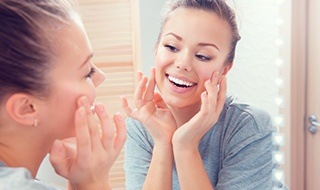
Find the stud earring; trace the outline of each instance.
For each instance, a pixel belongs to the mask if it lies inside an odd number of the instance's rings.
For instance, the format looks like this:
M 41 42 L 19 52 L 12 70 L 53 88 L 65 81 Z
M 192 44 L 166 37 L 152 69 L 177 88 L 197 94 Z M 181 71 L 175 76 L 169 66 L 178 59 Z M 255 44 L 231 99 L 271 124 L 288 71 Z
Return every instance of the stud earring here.
M 39 120 L 35 119 L 33 125 L 33 127 L 37 127 L 38 123 L 38 121 Z

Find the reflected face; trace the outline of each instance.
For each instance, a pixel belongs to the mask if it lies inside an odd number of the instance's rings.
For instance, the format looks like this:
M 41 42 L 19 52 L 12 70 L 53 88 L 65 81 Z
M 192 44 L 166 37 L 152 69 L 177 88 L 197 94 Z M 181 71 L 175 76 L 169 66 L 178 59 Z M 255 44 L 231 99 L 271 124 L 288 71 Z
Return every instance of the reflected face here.
M 50 93 L 49 97 L 42 101 L 39 113 L 41 116 L 39 124 L 45 126 L 46 130 L 53 139 L 74 136 L 74 115 L 77 108 L 77 99 L 82 95 L 86 95 L 92 104 L 96 96 L 95 88 L 104 81 L 104 76 L 100 70 L 93 64 L 91 60 L 93 53 L 90 43 L 81 21 L 75 18 L 73 23 L 64 27 L 58 32 L 57 43 L 57 56 L 53 61 L 53 67 L 49 74 L 48 83 L 50 86 Z
M 169 15 L 169 17 L 163 27 L 163 29 L 156 52 L 155 60 L 156 64 L 156 80 L 158 88 L 169 106 L 175 107 L 198 106 L 201 102 L 200 95 L 205 89 L 204 85 L 205 81 L 209 80 L 215 71 L 219 71 L 220 76 L 227 74 L 232 64 L 226 66 L 225 61 L 230 50 L 231 35 L 231 31 L 228 23 L 221 19 L 213 13 L 189 8 L 178 8 Z

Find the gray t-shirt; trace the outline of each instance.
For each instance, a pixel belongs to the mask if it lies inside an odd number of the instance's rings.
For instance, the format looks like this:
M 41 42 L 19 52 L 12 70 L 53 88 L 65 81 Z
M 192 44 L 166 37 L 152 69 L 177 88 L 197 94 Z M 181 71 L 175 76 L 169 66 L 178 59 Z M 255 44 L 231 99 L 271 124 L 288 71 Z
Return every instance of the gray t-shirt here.
M 216 190 L 271 190 L 275 184 L 280 189 L 287 189 L 286 186 L 274 181 L 272 173 L 273 169 L 278 166 L 272 162 L 272 153 L 279 148 L 272 142 L 272 136 L 277 130 L 272 121 L 268 113 L 258 108 L 251 106 L 232 97 L 228 96 L 220 116 L 217 122 L 203 137 L 199 145 L 199 150 L 206 170 L 212 184 Z M 142 123 L 129 117 L 126 122 L 128 135 L 125 147 L 125 162 L 126 186 L 128 190 L 137 190 L 142 188 L 151 161 L 154 143 L 152 138 Z M 176 190 L 180 189 L 176 168 L 173 167 L 172 189 Z
M 6 167 L 4 163 L 0 162 L 0 190 L 60 190 L 59 188 L 34 179 L 26 168 L 22 168 L 22 167 L 18 168 Z

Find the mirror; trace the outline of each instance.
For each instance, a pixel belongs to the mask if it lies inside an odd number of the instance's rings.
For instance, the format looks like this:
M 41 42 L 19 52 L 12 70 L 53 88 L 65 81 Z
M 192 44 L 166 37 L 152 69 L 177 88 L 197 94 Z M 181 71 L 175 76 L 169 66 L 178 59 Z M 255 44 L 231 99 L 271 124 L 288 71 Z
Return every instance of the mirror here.
M 275 171 L 274 176 L 279 180 L 289 181 L 289 175 L 285 175 L 289 170 L 286 153 L 290 151 L 286 148 L 290 139 L 285 137 L 289 132 L 287 119 L 289 111 L 289 90 L 283 87 L 290 82 L 289 67 L 290 69 L 291 43 L 290 39 L 291 37 L 291 0 L 261 0 L 257 1 L 245 0 L 227 0 L 230 4 L 236 10 L 241 39 L 237 47 L 235 62 L 233 67 L 228 75 L 228 93 L 233 94 L 246 101 L 252 104 L 263 108 L 270 113 L 274 120 L 280 131 L 280 135 L 274 136 L 274 142 L 281 145 L 281 151 L 274 153 L 274 160 L 280 164 L 279 170 Z M 141 70 L 148 75 L 150 70 L 154 63 L 154 44 L 156 41 L 160 25 L 160 13 L 164 0 L 142 1 L 135 0 L 131 3 L 138 1 L 140 12 L 141 52 Z M 44 166 L 49 166 L 49 169 L 42 169 L 39 173 L 39 178 L 64 186 L 66 182 L 54 174 L 49 162 L 45 159 Z M 91 0 L 83 0 L 89 7 L 91 3 L 98 3 Z M 115 0 L 110 3 L 113 8 L 117 7 Z M 111 20 L 115 18 L 109 15 L 104 18 Z M 125 8 L 124 10 L 129 12 L 131 9 Z M 100 24 L 106 28 L 108 24 Z M 97 27 L 96 30 L 102 30 L 101 27 Z M 110 2 L 103 0 L 107 4 Z M 100 10 L 104 13 L 108 11 Z M 110 53 L 114 56 L 114 51 Z M 118 101 L 118 95 L 116 101 Z M 121 1 L 120 3 L 125 4 Z
M 290 67 L 291 45 L 291 1 L 279 0 L 261 0 L 257 1 L 243 0 L 238 1 L 226 0 L 236 11 L 241 38 L 237 46 L 235 62 L 233 67 L 228 75 L 228 94 L 232 94 L 249 103 L 263 108 L 270 113 L 279 129 L 280 133 L 274 136 L 274 142 L 280 145 L 280 151 L 274 153 L 274 161 L 280 164 L 280 168 L 274 174 L 275 178 L 289 183 L 289 175 L 285 175 L 286 171 L 289 171 L 289 164 L 286 165 L 286 157 L 285 153 L 290 151 L 285 147 L 289 142 L 289 138 L 285 138 L 285 133 L 289 135 L 287 123 L 289 104 L 289 89 L 283 87 L 290 82 L 290 74 L 288 71 Z M 160 11 L 164 4 L 163 0 L 156 0 L 152 1 L 140 1 L 140 13 L 142 52 L 142 71 L 147 75 L 154 62 L 154 56 L 153 48 L 156 41 L 160 26 Z

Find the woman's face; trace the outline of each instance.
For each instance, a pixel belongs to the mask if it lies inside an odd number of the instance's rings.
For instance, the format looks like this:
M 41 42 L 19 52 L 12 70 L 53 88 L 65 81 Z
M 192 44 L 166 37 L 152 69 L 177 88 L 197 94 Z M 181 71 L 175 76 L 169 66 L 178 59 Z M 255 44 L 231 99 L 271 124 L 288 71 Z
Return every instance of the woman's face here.
M 92 105 L 96 96 L 95 92 L 95 88 L 104 81 L 104 76 L 100 70 L 93 64 L 91 60 L 93 53 L 90 43 L 81 21 L 75 18 L 71 25 L 67 25 L 58 32 L 56 44 L 57 44 L 57 55 L 53 62 L 53 66 L 48 75 L 48 82 L 50 90 L 50 94 L 46 99 L 41 100 L 39 114 L 39 127 L 44 126 L 48 133 L 47 137 L 51 135 L 52 139 L 69 137 L 74 135 L 74 114 L 77 107 L 77 100 L 80 96 L 85 95 L 89 98 L 90 102 Z
M 221 76 L 226 75 L 233 64 L 226 66 L 225 62 L 230 49 L 231 33 L 228 23 L 221 19 L 213 13 L 195 9 L 185 8 L 178 8 L 169 15 L 169 17 L 163 27 L 163 29 L 156 52 L 155 58 L 156 66 L 156 80 L 158 88 L 167 104 L 172 107 L 198 106 L 201 103 L 200 94 L 205 91 L 204 82 L 211 78 L 214 72 L 218 71 Z

